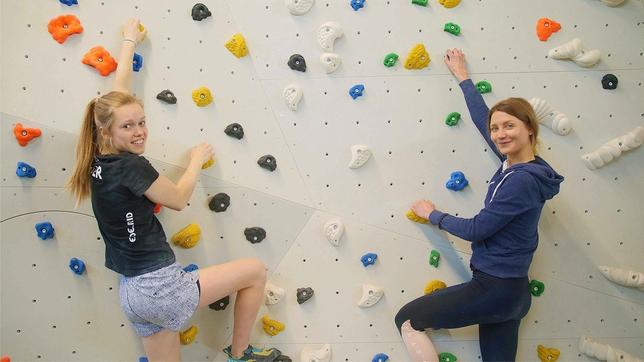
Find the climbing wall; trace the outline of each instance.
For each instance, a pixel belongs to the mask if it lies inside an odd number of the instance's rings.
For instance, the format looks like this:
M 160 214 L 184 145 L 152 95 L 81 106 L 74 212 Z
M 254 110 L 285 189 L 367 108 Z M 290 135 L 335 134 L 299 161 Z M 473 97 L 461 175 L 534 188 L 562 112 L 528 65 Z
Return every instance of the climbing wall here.
M 470 243 L 404 217 L 410 203 L 421 198 L 433 200 L 439 209 L 468 218 L 481 209 L 488 181 L 499 164 L 472 124 L 460 89 L 441 59 L 447 47 L 464 49 L 473 81 L 488 80 L 494 89 L 483 97 L 489 105 L 509 96 L 542 98 L 572 121 L 573 131 L 565 137 L 541 127 L 541 156 L 566 178 L 559 195 L 545 205 L 540 222 L 540 243 L 529 276 L 545 283 L 545 293 L 532 299 L 532 308 L 521 324 L 517 361 L 537 361 L 536 345 L 559 348 L 562 361 L 591 360 L 577 348 L 583 334 L 644 359 L 644 293 L 606 280 L 597 267 L 601 264 L 644 273 L 644 225 L 641 220 L 644 149 L 633 149 L 602 168 L 590 171 L 580 157 L 644 124 L 644 5 L 638 0 L 627 0 L 619 7 L 608 7 L 598 0 L 542 1 L 465 0 L 450 10 L 431 0 L 426 8 L 404 0 L 366 0 L 364 8 L 354 12 L 348 0 L 318 0 L 303 16 L 290 15 L 283 0 L 205 1 L 213 16 L 199 22 L 189 16 L 193 3 L 170 1 L 82 1 L 70 7 L 53 0 L 0 2 L 0 132 L 0 268 L 1 276 L 0 352 L 20 361 L 57 360 L 75 361 L 136 360 L 144 353 L 118 304 L 118 276 L 103 266 L 104 247 L 88 202 L 77 208 L 63 186 L 72 169 L 82 112 L 89 99 L 110 91 L 114 75 L 103 77 L 80 61 L 89 49 L 100 44 L 117 57 L 120 44 L 120 26 L 131 16 L 139 17 L 150 33 L 136 51 L 144 57 L 143 69 L 134 75 L 134 91 L 144 102 L 150 132 L 145 155 L 160 172 L 176 180 L 187 163 L 189 147 L 204 140 L 215 145 L 217 165 L 203 171 L 189 206 L 179 213 L 164 208 L 158 216 L 169 236 L 190 223 L 200 224 L 203 238 L 194 249 L 174 248 L 180 263 L 204 266 L 242 257 L 258 256 L 267 264 L 270 282 L 287 291 L 280 303 L 262 307 L 260 314 L 285 323 L 285 330 L 272 338 L 264 333 L 259 320 L 252 338 L 256 345 L 274 345 L 298 361 L 302 349 L 331 344 L 333 361 L 369 361 L 376 353 L 386 353 L 392 362 L 409 360 L 392 319 L 401 306 L 422 294 L 426 283 L 437 278 L 450 286 L 469 280 Z M 181 348 L 184 360 L 221 361 L 232 330 L 232 305 L 223 311 L 199 310 L 187 325 L 200 328 L 195 343 Z M 461 361 L 481 360 L 475 327 L 428 332 L 441 352 L 451 352 Z M 345 35 L 336 40 L 333 51 L 343 59 L 338 69 L 328 75 L 319 59 L 323 51 L 316 38 L 318 27 L 329 20 L 339 23 Z M 600 49 L 600 62 L 591 68 L 548 57 L 548 50 L 578 37 L 587 49 Z M 46 30 L 49 20 L 64 13 L 78 16 L 85 30 L 59 45 Z M 427 68 L 412 71 L 402 67 L 408 51 L 417 43 L 424 44 L 432 60 Z M 42 136 L 21 148 L 12 135 L 15 123 L 42 129 Z M 563 28 L 544 42 L 537 40 L 535 24 L 542 16 L 558 21 Z M 237 31 L 245 36 L 250 54 L 238 60 L 223 45 Z M 381 287 L 385 296 L 371 308 L 359 308 L 363 283 Z M 374 154 L 362 168 L 348 169 L 353 144 L 368 145 Z M 334 247 L 322 232 L 325 223 L 334 217 L 343 220 L 346 232 Z M 192 102 L 191 91 L 203 85 L 213 91 L 214 103 L 201 109 Z M 223 191 L 232 197 L 228 211 L 214 214 L 207 206 L 211 196 Z M 445 182 L 455 170 L 463 171 L 470 183 L 462 192 L 446 190 Z M 283 91 L 288 85 L 298 85 L 304 94 L 295 112 L 284 102 Z M 242 231 L 255 225 L 264 228 L 269 236 L 259 244 L 249 244 Z M 49 220 L 56 230 L 54 239 L 39 240 L 33 225 Z M 19 160 L 37 168 L 34 179 L 17 178 L 15 170 Z M 292 71 L 286 63 L 293 53 L 305 57 L 307 72 Z M 277 170 L 270 172 L 257 166 L 257 159 L 267 153 L 277 158 Z M 242 141 L 226 136 L 222 130 L 235 121 L 245 127 Z M 71 257 L 83 259 L 88 269 L 82 276 L 72 273 L 68 266 Z M 176 105 L 161 103 L 155 95 L 168 88 L 179 98 Z M 601 78 L 611 72 L 620 80 L 616 90 L 602 89 Z M 297 304 L 296 289 L 310 286 L 316 293 L 305 303 Z M 393 68 L 383 66 L 383 57 L 393 51 L 401 57 Z M 445 116 L 456 111 L 463 116 L 457 126 L 445 126 Z M 442 254 L 439 268 L 428 265 L 428 255 L 434 249 Z M 446 22 L 459 24 L 462 32 L 458 37 L 442 30 Z M 364 268 L 360 260 L 367 252 L 379 255 L 375 263 Z M 364 95 L 353 100 L 348 89 L 363 83 Z

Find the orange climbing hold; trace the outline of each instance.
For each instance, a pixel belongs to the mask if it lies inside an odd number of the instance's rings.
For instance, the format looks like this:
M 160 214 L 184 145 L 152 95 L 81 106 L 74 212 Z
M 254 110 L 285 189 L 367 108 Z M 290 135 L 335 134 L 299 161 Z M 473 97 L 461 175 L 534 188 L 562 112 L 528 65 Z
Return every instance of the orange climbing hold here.
M 561 29 L 561 25 L 557 22 L 553 20 L 546 18 L 540 18 L 537 22 L 536 29 L 538 38 L 542 41 L 546 41 L 551 35 Z
M 83 32 L 83 28 L 79 20 L 76 16 L 72 15 L 62 15 L 52 19 L 48 24 L 48 31 L 57 42 L 61 44 L 64 43 L 69 36 L 75 34 L 79 34 Z
M 117 69 L 117 62 L 110 54 L 106 49 L 100 46 L 90 48 L 90 51 L 84 55 L 82 62 L 93 67 L 99 71 L 102 76 L 106 76 Z
M 11 362 L 11 358 L 8 356 L 3 356 L 0 358 L 0 362 Z
M 16 138 L 19 144 L 24 147 L 33 139 L 37 137 L 41 136 L 41 130 L 37 128 L 26 128 L 20 123 L 16 123 L 13 130 Z

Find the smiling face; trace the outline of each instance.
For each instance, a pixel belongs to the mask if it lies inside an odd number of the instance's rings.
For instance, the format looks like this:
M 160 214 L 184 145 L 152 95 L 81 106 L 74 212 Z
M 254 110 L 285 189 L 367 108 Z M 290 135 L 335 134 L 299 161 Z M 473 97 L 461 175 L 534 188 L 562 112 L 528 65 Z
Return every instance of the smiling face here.
M 508 155 L 522 154 L 528 151 L 532 152 L 532 146 L 531 139 L 534 132 L 526 126 L 526 124 L 518 118 L 502 111 L 495 111 L 492 115 L 490 121 L 490 135 L 492 140 L 501 154 Z
M 142 107 L 137 103 L 130 103 L 114 109 L 113 114 L 113 121 L 109 129 L 109 133 L 103 135 L 107 139 L 111 138 L 111 145 L 114 151 L 119 152 L 128 152 L 139 155 L 145 152 L 145 144 L 148 132 L 146 124 L 145 115 Z

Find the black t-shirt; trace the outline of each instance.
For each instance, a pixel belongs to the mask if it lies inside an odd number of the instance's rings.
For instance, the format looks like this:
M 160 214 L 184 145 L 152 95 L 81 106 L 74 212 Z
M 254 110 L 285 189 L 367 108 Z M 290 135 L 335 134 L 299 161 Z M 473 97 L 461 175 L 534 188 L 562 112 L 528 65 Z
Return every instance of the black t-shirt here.
M 126 152 L 120 154 L 95 156 L 91 176 L 91 198 L 93 210 L 96 217 L 99 229 L 106 245 L 105 258 L 105 266 L 110 269 L 125 276 L 136 276 L 165 267 L 175 262 L 175 256 L 167 241 L 163 228 L 154 214 L 154 203 L 147 199 L 143 194 L 158 177 L 158 173 L 144 157 Z

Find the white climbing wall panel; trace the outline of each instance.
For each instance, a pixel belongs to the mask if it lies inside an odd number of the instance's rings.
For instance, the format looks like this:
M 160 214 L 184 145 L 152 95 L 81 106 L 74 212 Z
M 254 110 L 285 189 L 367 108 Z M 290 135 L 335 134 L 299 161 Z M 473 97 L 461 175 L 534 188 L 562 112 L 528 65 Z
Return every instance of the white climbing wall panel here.
M 291 16 L 282 0 L 204 1 L 214 15 L 199 23 L 190 18 L 192 3 L 172 1 L 88 1 L 69 8 L 54 0 L 0 2 L 0 150 L 0 268 L 1 276 L 0 352 L 20 361 L 136 361 L 144 352 L 118 305 L 118 276 L 103 266 L 104 247 L 88 202 L 77 209 L 63 187 L 73 166 L 77 136 L 84 106 L 91 98 L 110 90 L 114 75 L 104 78 L 79 60 L 92 46 L 103 45 L 116 57 L 120 47 L 119 28 L 129 17 L 138 16 L 150 33 L 136 51 L 145 57 L 142 72 L 134 74 L 134 91 L 144 102 L 150 130 L 146 156 L 160 172 L 177 179 L 191 146 L 205 140 L 215 145 L 217 164 L 203 172 L 189 207 L 180 213 L 165 209 L 158 215 L 169 236 L 192 221 L 200 224 L 203 238 L 193 250 L 174 249 L 180 262 L 204 266 L 240 257 L 257 256 L 267 264 L 271 282 L 286 289 L 286 299 L 259 312 L 286 324 L 286 330 L 273 338 L 264 334 L 258 321 L 253 342 L 276 346 L 298 361 L 301 348 L 331 343 L 334 361 L 367 361 L 382 351 L 394 361 L 409 360 L 392 320 L 399 307 L 421 294 L 426 281 L 439 278 L 451 286 L 469 279 L 470 244 L 431 227 L 410 222 L 403 215 L 413 200 L 431 199 L 444 211 L 470 218 L 481 209 L 488 181 L 498 164 L 471 122 L 460 89 L 441 59 L 446 48 L 463 48 L 473 80 L 489 80 L 494 91 L 484 96 L 489 106 L 506 97 L 540 97 L 572 120 L 574 129 L 567 137 L 541 127 L 541 155 L 566 179 L 558 196 L 545 205 L 540 224 L 540 244 L 529 274 L 547 285 L 522 322 L 517 361 L 537 361 L 536 345 L 560 348 L 562 361 L 591 360 L 577 350 L 579 336 L 588 335 L 644 359 L 644 292 L 616 285 L 604 278 L 596 266 L 607 265 L 644 272 L 644 225 L 641 214 L 644 197 L 644 149 L 634 149 L 597 171 L 587 170 L 580 156 L 644 123 L 644 3 L 633 0 L 611 9 L 597 0 L 537 1 L 467 0 L 450 10 L 431 0 L 426 8 L 412 5 L 410 0 L 367 0 L 364 8 L 355 12 L 346 0 L 317 0 L 308 14 Z M 223 361 L 220 350 L 230 341 L 233 305 L 223 311 L 201 310 L 189 321 L 201 330 L 194 344 L 182 348 L 184 361 Z M 454 330 L 429 332 L 440 350 L 452 352 L 462 361 L 478 361 L 479 355 L 476 326 Z M 327 75 L 318 59 L 323 52 L 314 37 L 319 26 L 326 21 L 337 21 L 345 31 L 333 48 L 344 60 L 337 71 Z M 588 49 L 601 49 L 601 62 L 591 69 L 546 57 L 548 50 L 578 36 Z M 58 45 L 47 32 L 47 21 L 61 14 L 76 14 L 85 31 Z M 428 68 L 411 72 L 401 67 L 408 52 L 416 43 L 424 43 L 432 59 Z M 23 149 L 14 141 L 12 129 L 15 122 L 42 129 L 44 135 Z M 338 247 L 332 247 L 321 231 L 325 222 L 334 216 L 344 220 L 346 231 Z M 363 282 L 384 288 L 384 297 L 373 308 L 358 308 Z M 351 145 L 368 144 L 374 154 L 363 168 L 348 169 Z M 543 43 L 536 38 L 535 23 L 542 16 L 561 22 L 562 29 Z M 237 31 L 245 36 L 251 56 L 237 59 L 222 45 Z M 298 84 L 305 94 L 296 111 L 289 110 L 281 95 L 288 84 Z M 206 207 L 210 197 L 220 191 L 231 195 L 231 206 L 225 213 L 213 213 Z M 212 105 L 198 109 L 191 100 L 192 89 L 207 85 L 215 96 Z M 448 191 L 443 185 L 454 170 L 463 171 L 471 184 L 461 192 Z M 55 225 L 56 238 L 45 242 L 36 237 L 33 224 L 46 220 Z M 253 246 L 243 238 L 244 227 L 263 226 L 269 237 Z M 18 160 L 36 166 L 38 177 L 28 180 L 15 177 Z M 86 260 L 89 272 L 77 277 L 66 267 L 71 256 Z M 278 169 L 272 173 L 258 167 L 255 160 L 267 153 L 277 157 Z M 222 130 L 233 121 L 242 124 L 246 135 L 240 142 L 225 135 Z M 307 61 L 307 73 L 292 71 L 285 63 L 296 52 Z M 313 287 L 315 296 L 300 306 L 294 294 L 298 287 Z M 607 72 L 620 78 L 617 90 L 603 90 L 600 81 Z M 163 89 L 171 89 L 179 100 L 175 106 L 154 99 Z M 443 255 L 438 269 L 428 266 L 427 254 L 434 248 Z M 444 117 L 455 110 L 464 117 L 456 127 L 446 127 Z M 383 56 L 393 51 L 401 56 L 395 68 L 383 67 Z M 459 24 L 463 32 L 458 38 L 441 30 L 447 21 Z M 364 269 L 359 258 L 369 251 L 379 254 L 375 264 Z M 364 96 L 354 100 L 347 93 L 354 84 L 365 84 Z

